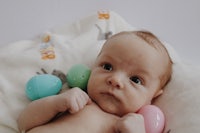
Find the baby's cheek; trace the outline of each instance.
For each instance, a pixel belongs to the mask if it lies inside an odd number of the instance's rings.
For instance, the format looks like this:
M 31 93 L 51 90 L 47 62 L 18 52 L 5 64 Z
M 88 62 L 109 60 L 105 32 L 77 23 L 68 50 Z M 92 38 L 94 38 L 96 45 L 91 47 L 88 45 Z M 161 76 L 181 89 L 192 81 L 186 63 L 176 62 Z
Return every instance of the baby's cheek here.
M 87 85 L 87 92 L 89 93 L 93 87 L 93 82 L 91 78 L 90 78 Z

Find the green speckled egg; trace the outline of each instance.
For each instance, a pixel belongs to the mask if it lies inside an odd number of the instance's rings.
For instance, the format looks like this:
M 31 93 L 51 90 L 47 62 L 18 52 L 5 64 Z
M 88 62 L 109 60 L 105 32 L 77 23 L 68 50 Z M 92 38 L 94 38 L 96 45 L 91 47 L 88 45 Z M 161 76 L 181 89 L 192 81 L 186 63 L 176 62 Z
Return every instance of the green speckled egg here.
M 69 70 L 67 74 L 67 80 L 69 87 L 78 87 L 85 91 L 86 91 L 88 82 L 90 76 L 91 70 L 86 66 L 82 64 L 77 64 L 73 66 L 69 69 Z

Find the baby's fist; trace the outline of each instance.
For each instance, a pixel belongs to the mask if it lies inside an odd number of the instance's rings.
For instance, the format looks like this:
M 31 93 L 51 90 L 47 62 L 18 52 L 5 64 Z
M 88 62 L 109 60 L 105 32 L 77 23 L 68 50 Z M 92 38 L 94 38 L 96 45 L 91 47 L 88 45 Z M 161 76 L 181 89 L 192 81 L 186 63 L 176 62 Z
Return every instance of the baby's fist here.
M 61 104 L 62 111 L 67 111 L 67 110 L 71 113 L 75 113 L 79 111 L 83 108 L 86 107 L 84 106 L 91 103 L 91 100 L 88 95 L 84 91 L 79 88 L 75 87 L 75 88 L 70 89 L 65 92 L 61 94 L 60 93 L 60 97 L 62 100 L 62 106 Z
M 142 115 L 134 113 L 130 113 L 120 118 L 117 122 L 115 126 L 115 129 L 116 133 L 145 133 L 144 119 Z

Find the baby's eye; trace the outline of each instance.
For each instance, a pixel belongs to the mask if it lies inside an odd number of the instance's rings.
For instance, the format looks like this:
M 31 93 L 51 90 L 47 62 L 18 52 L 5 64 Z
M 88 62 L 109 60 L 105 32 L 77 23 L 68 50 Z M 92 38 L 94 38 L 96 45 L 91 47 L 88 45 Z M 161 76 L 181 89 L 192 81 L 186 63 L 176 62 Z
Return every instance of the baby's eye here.
M 106 63 L 102 65 L 103 69 L 110 71 L 114 70 L 113 69 L 112 65 L 108 63 Z
M 139 77 L 136 76 L 132 76 L 131 78 L 130 76 L 130 80 L 137 84 L 141 84 L 142 83 Z

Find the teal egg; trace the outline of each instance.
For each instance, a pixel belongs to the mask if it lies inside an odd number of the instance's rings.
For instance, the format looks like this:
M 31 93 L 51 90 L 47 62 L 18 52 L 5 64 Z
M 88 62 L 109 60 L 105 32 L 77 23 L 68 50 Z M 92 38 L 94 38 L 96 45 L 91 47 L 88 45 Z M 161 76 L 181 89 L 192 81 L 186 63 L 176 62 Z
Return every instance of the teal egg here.
M 82 64 L 77 64 L 73 66 L 69 69 L 69 70 L 67 74 L 67 82 L 70 88 L 71 87 L 78 87 L 84 90 L 85 91 L 86 91 L 88 82 L 90 76 L 91 70 L 86 66 Z
M 30 100 L 34 100 L 49 96 L 57 94 L 61 89 L 62 88 L 62 84 L 61 80 L 57 77 L 53 75 L 49 74 L 43 74 L 41 75 L 37 75 L 33 77 L 28 81 L 26 85 L 26 89 L 25 91 L 27 96 Z

